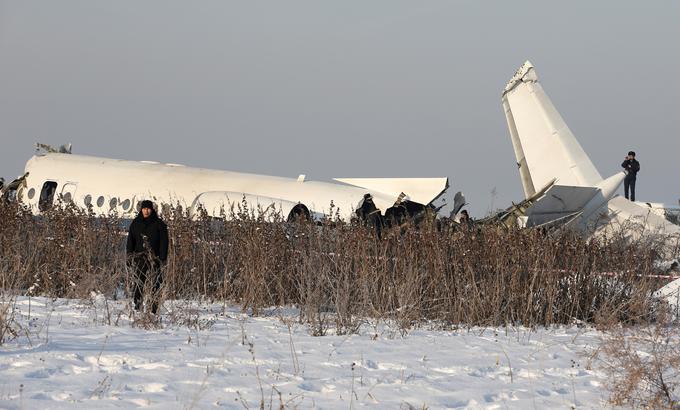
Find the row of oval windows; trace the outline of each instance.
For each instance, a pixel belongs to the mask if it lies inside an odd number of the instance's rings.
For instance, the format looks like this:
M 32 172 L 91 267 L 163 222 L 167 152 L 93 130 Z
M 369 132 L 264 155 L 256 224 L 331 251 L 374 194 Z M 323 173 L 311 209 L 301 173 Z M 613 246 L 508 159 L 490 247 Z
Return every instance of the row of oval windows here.
M 128 211 L 130 209 L 132 202 L 130 199 L 126 199 L 119 203 L 124 211 Z M 72 195 L 69 191 L 61 196 L 63 202 L 73 202 Z M 89 207 L 92 206 L 92 196 L 88 193 L 83 199 L 84 204 Z M 113 209 L 119 205 L 117 198 L 111 198 L 109 202 L 110 209 Z M 98 196 L 96 203 L 97 207 L 101 208 L 104 204 L 105 200 L 104 196 Z M 27 194 L 29 199 L 33 199 L 35 195 L 36 191 L 34 188 L 30 188 Z

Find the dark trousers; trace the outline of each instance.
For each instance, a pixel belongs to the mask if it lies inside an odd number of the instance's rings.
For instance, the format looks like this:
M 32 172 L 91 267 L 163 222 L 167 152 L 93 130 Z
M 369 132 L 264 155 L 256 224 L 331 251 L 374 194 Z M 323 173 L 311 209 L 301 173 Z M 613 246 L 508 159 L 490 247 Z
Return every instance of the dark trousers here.
M 152 281 L 151 310 L 155 315 L 157 313 L 160 294 L 159 290 L 162 283 L 162 277 L 160 267 L 160 263 L 157 259 L 152 258 L 145 254 L 141 254 L 133 256 L 133 265 L 134 269 L 133 282 L 134 306 L 135 310 L 141 310 L 143 303 L 144 291 L 147 280 Z
M 624 182 L 624 190 L 625 198 L 629 200 L 629 190 L 630 192 L 630 199 L 631 201 L 635 201 L 635 192 L 636 176 L 631 176 L 630 174 L 625 177 Z

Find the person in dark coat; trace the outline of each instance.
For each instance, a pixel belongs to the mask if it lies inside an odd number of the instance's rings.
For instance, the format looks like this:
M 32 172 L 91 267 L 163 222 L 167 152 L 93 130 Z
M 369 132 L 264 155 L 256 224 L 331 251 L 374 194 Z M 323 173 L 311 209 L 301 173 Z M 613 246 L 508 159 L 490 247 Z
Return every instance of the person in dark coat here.
M 374 227 L 379 238 L 381 237 L 382 223 L 381 215 L 379 210 L 373 201 L 372 195 L 366 192 L 359 207 L 356 211 L 357 215 L 362 222 L 369 226 Z
M 139 311 L 142 307 L 144 286 L 147 279 L 153 280 L 153 293 L 151 310 L 156 315 L 158 307 L 159 291 L 162 282 L 161 267 L 167 261 L 168 247 L 168 233 L 166 224 L 158 217 L 151 201 L 145 199 L 141 204 L 140 212 L 130 225 L 126 249 L 129 264 L 134 270 L 134 308 Z
M 626 174 L 624 181 L 624 190 L 625 198 L 629 200 L 629 190 L 630 192 L 630 200 L 635 202 L 635 192 L 636 176 L 640 169 L 640 164 L 635 158 L 636 155 L 634 151 L 629 151 L 622 164 Z
M 467 210 L 463 210 L 460 212 L 459 223 L 462 226 L 468 227 L 471 227 L 473 222 L 472 221 Z

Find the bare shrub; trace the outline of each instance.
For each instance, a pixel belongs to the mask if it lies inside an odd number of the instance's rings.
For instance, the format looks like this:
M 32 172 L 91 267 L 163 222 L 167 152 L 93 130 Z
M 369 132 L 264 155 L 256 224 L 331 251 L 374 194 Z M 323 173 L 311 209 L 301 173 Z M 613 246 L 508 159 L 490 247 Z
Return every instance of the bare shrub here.
M 680 398 L 678 394 L 680 386 L 680 329 L 662 317 L 658 323 L 644 326 L 629 328 L 621 327 L 609 332 L 601 348 L 609 382 L 608 387 L 611 393 L 610 400 L 612 404 L 621 406 L 626 405 L 634 408 L 675 409 L 680 408 Z
M 2 346 L 5 342 L 17 337 L 19 330 L 17 323 L 14 316 L 15 312 L 13 299 L 11 297 L 10 300 L 0 300 L 0 346 Z

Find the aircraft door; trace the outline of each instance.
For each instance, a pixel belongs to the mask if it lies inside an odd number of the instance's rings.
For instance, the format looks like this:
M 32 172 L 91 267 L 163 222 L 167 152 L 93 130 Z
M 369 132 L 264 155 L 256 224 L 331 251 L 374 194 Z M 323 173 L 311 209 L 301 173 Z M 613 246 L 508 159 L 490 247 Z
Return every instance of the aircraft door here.
M 57 187 L 57 182 L 53 181 L 46 181 L 43 185 L 41 191 L 39 199 L 39 211 L 45 211 L 51 208 L 53 203 L 54 197 Z
M 74 203 L 75 201 L 75 196 L 77 188 L 77 184 L 69 182 L 69 183 L 64 184 L 64 185 L 61 191 L 61 199 L 65 204 L 70 203 Z

